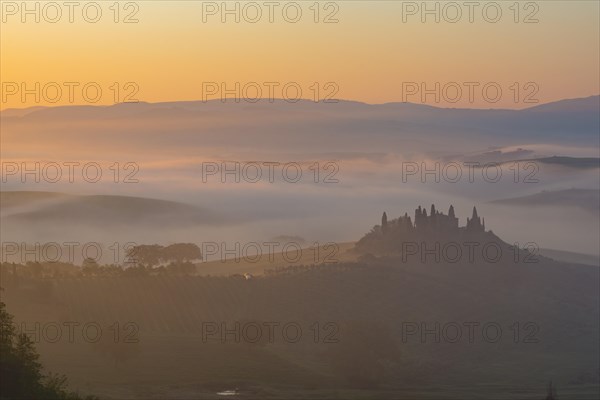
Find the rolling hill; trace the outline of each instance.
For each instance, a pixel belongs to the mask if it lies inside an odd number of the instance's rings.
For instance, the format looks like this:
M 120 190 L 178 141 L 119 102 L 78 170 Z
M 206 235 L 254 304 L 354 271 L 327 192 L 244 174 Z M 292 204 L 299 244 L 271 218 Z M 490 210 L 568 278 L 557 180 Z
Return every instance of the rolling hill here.
M 3 222 L 27 226 L 50 224 L 81 225 L 102 227 L 123 225 L 176 227 L 183 227 L 224 223 L 225 219 L 203 208 L 178 202 L 138 197 L 110 195 L 70 195 L 52 192 L 12 191 L 14 192 L 1 192 L 1 208 L 3 216 Z
M 513 198 L 502 199 L 493 201 L 491 203 L 511 206 L 530 207 L 556 206 L 561 207 L 574 207 L 582 209 L 596 215 L 600 215 L 600 191 L 592 189 L 564 189 L 566 190 L 549 191 L 545 191 L 531 195 Z

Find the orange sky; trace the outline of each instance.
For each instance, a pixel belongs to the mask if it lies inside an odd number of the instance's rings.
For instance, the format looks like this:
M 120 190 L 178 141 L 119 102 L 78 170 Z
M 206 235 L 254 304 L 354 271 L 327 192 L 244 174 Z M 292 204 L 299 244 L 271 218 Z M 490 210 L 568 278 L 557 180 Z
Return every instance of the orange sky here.
M 259 87 L 263 96 L 284 97 L 282 89 L 287 83 L 288 97 L 321 98 L 331 95 L 337 98 L 377 103 L 405 100 L 449 107 L 520 108 L 564 98 L 583 97 L 599 93 L 600 50 L 599 1 L 561 1 L 515 2 L 511 1 L 483 2 L 471 10 L 457 2 L 429 2 L 427 7 L 438 7 L 440 22 L 435 22 L 436 14 L 422 15 L 421 2 L 363 1 L 319 2 L 315 8 L 315 1 L 279 2 L 270 10 L 265 1 L 238 3 L 239 14 L 221 14 L 221 2 L 179 1 L 153 1 L 121 2 L 117 17 L 113 1 L 98 1 L 102 14 L 94 24 L 96 10 L 85 2 L 73 10 L 73 22 L 69 23 L 69 8 L 61 6 L 60 13 L 46 2 L 29 2 L 31 11 L 39 3 L 39 12 L 23 14 L 21 2 L 2 1 L 0 67 L 2 86 L 1 109 L 43 105 L 82 104 L 109 104 L 129 98 L 152 102 L 219 98 L 223 94 L 220 88 L 208 95 L 205 89 L 224 83 L 232 90 L 239 81 L 240 90 L 229 96 L 255 96 Z M 123 23 L 128 15 L 138 23 Z M 502 14 L 495 24 L 497 6 Z M 234 10 L 237 2 L 229 2 L 227 6 Z M 32 92 L 22 97 L 24 87 Z M 424 98 L 423 89 L 431 91 Z

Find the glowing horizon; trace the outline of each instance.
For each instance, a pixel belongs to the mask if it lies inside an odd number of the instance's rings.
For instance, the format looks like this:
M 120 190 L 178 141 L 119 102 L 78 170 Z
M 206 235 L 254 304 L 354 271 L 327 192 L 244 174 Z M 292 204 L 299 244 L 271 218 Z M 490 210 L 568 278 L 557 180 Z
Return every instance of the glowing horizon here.
M 9 7 L 12 2 L 2 2 L 1 70 L 2 92 L 0 109 L 61 105 L 112 104 L 130 94 L 139 101 L 157 102 L 202 100 L 206 93 L 202 85 L 213 82 L 231 89 L 248 85 L 250 96 L 243 96 L 242 89 L 234 96 L 268 98 L 269 82 L 278 84 L 272 97 L 281 98 L 285 84 L 300 87 L 304 99 L 331 97 L 373 104 L 405 101 L 454 108 L 487 108 L 520 109 L 564 99 L 586 97 L 600 94 L 600 30 L 598 22 L 599 3 L 586 1 L 526 2 L 517 11 L 510 2 L 500 2 L 502 15 L 495 24 L 491 22 L 492 10 L 485 15 L 476 7 L 469 22 L 468 8 L 462 8 L 462 17 L 454 24 L 455 11 L 440 3 L 430 2 L 431 8 L 440 7 L 438 16 L 415 11 L 411 2 L 320 2 L 318 17 L 312 2 L 280 2 L 281 8 L 292 3 L 301 5 L 302 17 L 295 23 L 289 22 L 291 11 L 285 17 L 274 8 L 272 24 L 261 1 L 262 18 L 257 22 L 248 22 L 256 15 L 242 3 L 228 2 L 228 7 L 239 9 L 239 15 L 229 14 L 211 8 L 222 3 L 190 1 L 158 2 L 142 1 L 123 3 L 117 18 L 110 2 L 101 2 L 102 18 L 96 23 L 86 22 L 76 8 L 70 24 L 65 8 L 58 23 L 48 22 L 56 15 L 46 2 L 39 2 L 39 22 L 35 22 L 36 14 L 28 15 Z M 85 99 L 79 88 L 94 81 L 103 91 L 95 104 Z M 50 86 L 45 96 L 42 89 L 54 81 L 64 90 L 54 104 L 46 100 L 57 98 Z M 13 84 L 38 91 L 40 102 L 31 93 L 23 99 Z M 77 82 L 73 99 L 68 99 L 68 82 Z M 423 98 L 421 89 L 415 92 L 415 84 L 430 92 Z M 262 96 L 258 96 L 252 81 L 262 88 Z M 489 99 L 484 98 L 483 87 L 489 87 Z M 129 16 L 138 23 L 122 23 Z M 496 87 L 503 92 L 495 97 Z M 207 98 L 219 98 L 222 92 Z M 123 4 L 136 4 L 127 8 Z

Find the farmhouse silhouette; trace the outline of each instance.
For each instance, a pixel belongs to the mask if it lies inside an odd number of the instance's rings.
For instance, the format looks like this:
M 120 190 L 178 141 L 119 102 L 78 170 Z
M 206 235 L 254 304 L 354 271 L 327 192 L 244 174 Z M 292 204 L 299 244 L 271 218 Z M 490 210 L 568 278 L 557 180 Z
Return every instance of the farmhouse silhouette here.
M 459 226 L 459 219 L 456 215 L 454 207 L 450 205 L 447 215 L 441 212 L 432 204 L 429 212 L 423 207 L 419 206 L 414 213 L 414 220 L 406 213 L 402 216 L 389 220 L 386 212 L 381 216 L 381 225 L 375 225 L 372 230 L 357 242 L 356 249 L 361 252 L 383 253 L 400 251 L 403 243 L 409 242 L 428 243 L 433 242 L 440 243 L 473 241 L 479 243 L 493 242 L 505 244 L 491 231 L 486 231 L 485 224 L 485 219 L 479 216 L 476 207 L 473 207 L 471 218 L 467 218 L 465 226 Z

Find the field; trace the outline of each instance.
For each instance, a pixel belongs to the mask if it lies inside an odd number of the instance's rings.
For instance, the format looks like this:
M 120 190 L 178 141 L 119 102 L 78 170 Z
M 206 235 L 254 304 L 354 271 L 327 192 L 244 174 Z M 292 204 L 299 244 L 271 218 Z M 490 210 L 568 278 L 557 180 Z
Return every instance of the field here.
M 357 263 L 348 262 L 281 269 L 266 275 L 259 274 L 264 265 L 247 264 L 231 270 L 232 276 L 204 276 L 92 277 L 14 280 L 3 275 L 3 300 L 16 316 L 16 323 L 35 337 L 45 366 L 53 371 L 68 374 L 72 387 L 110 399 L 180 398 L 185 399 L 217 398 L 216 392 L 239 389 L 238 398 L 374 398 L 432 399 L 441 397 L 451 399 L 541 399 L 550 380 L 557 385 L 561 399 L 590 399 L 598 397 L 598 274 L 596 267 L 545 260 L 542 264 L 494 265 L 403 264 L 394 258 L 385 257 Z M 477 322 L 473 343 L 464 327 L 460 340 L 454 342 L 446 328 L 437 334 L 421 334 L 439 323 L 442 327 Z M 503 331 L 498 341 L 486 340 L 480 327 L 496 323 Z M 420 333 L 407 335 L 406 324 L 422 329 Z M 236 274 L 250 270 L 257 275 L 250 280 Z M 273 324 L 273 340 L 268 339 L 264 327 Z M 251 328 L 259 326 L 262 334 L 256 341 Z M 74 324 L 72 342 L 65 324 Z M 60 338 L 56 340 L 55 327 L 60 327 Z M 101 328 L 101 336 L 96 343 L 97 327 Z M 288 324 L 295 329 L 283 333 Z

